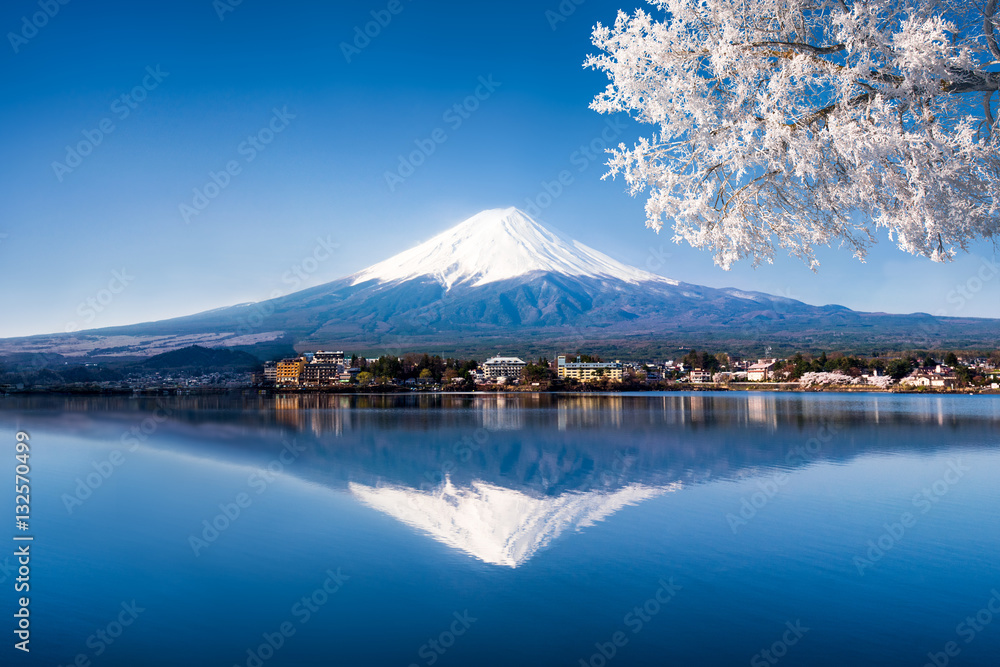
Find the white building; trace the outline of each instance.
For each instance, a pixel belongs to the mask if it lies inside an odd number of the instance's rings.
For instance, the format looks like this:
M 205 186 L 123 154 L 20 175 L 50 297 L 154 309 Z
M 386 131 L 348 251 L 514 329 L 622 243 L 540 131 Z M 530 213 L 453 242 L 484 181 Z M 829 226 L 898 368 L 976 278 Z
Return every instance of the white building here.
M 758 362 L 749 366 L 747 373 L 747 379 L 752 382 L 761 381 L 766 381 L 772 378 L 777 359 L 771 359 L 769 360 L 758 360 Z
M 310 363 L 334 363 L 339 365 L 343 365 L 345 360 L 345 356 L 343 351 L 326 351 L 321 350 L 314 352 Z
M 482 367 L 485 377 L 489 379 L 495 379 L 503 377 L 512 382 L 518 381 L 522 378 L 523 370 L 528 363 L 517 357 L 506 357 L 496 356 L 485 361 Z
M 700 370 L 692 370 L 689 374 L 689 380 L 693 383 L 708 383 L 712 381 L 712 375 L 710 371 Z
M 263 376 L 266 383 L 275 384 L 277 380 L 277 361 L 266 361 L 264 364 Z
M 908 376 L 900 380 L 899 384 L 907 386 L 924 387 L 951 388 L 957 384 L 957 378 L 952 375 L 945 375 L 940 373 L 923 370 L 915 370 Z

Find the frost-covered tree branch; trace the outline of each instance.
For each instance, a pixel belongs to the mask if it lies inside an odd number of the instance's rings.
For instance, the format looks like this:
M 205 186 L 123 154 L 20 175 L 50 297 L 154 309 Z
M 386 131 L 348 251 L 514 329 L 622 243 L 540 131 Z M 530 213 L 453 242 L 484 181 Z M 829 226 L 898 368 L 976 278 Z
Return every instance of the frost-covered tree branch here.
M 778 246 L 816 267 L 815 247 L 842 244 L 862 260 L 882 227 L 903 250 L 943 262 L 975 240 L 1000 237 L 1000 112 L 1000 64 L 998 0 L 650 0 L 662 19 L 641 10 L 630 16 L 620 11 L 613 26 L 596 25 L 592 41 L 603 53 L 588 57 L 584 65 L 605 72 L 611 82 L 590 106 L 601 113 L 625 112 L 658 128 L 658 133 L 612 151 L 607 176 L 623 176 L 632 195 L 648 190 L 647 225 L 658 231 L 672 220 L 676 239 L 714 252 L 717 263 L 725 268 L 741 258 L 771 262 Z

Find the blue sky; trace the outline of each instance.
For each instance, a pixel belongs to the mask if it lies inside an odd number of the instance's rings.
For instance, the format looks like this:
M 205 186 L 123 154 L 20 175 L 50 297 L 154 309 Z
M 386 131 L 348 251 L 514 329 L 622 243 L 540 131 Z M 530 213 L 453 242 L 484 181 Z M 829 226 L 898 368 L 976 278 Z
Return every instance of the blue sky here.
M 621 181 L 601 181 L 604 158 L 585 148 L 603 135 L 628 142 L 651 128 L 595 114 L 587 104 L 607 83 L 602 74 L 581 68 L 595 21 L 612 21 L 618 8 L 632 10 L 642 3 L 613 1 L 558 2 L 450 3 L 409 0 L 346 3 L 184 0 L 168 3 L 40 1 L 59 10 L 34 31 L 23 23 L 42 10 L 38 0 L 10 0 L 0 12 L 3 99 L 0 103 L 4 158 L 0 163 L 0 268 L 6 288 L 0 292 L 0 336 L 36 334 L 160 319 L 272 296 L 338 278 L 399 252 L 485 208 L 541 203 L 539 220 L 630 264 L 693 283 L 761 290 L 817 304 L 836 303 L 863 310 L 1000 317 L 1000 276 L 995 249 L 984 242 L 952 264 L 940 265 L 904 254 L 885 238 L 863 265 L 840 251 L 823 251 L 818 275 L 790 257 L 753 270 L 747 263 L 727 273 L 714 266 L 709 254 L 671 243 L 669 230 L 657 235 L 644 227 L 643 200 L 630 198 Z M 537 196 L 566 169 L 573 178 L 552 201 Z M 429 155 L 411 172 L 399 169 L 401 156 L 417 150 L 419 141 Z M 366 42 L 354 38 L 374 16 L 386 23 Z M 393 170 L 407 177 L 386 182 Z M 66 154 L 82 144 L 83 155 Z

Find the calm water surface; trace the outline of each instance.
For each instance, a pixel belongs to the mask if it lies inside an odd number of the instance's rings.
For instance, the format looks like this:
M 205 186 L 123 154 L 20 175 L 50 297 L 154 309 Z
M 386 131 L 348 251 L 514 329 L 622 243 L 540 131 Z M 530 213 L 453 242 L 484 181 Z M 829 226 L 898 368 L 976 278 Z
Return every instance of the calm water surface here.
M 0 398 L 0 432 L 7 443 L 3 475 L 14 477 L 14 432 L 28 431 L 32 448 L 32 650 L 29 661 L 12 648 L 12 621 L 6 621 L 2 664 L 171 666 L 442 665 L 998 665 L 1000 656 L 1000 403 L 996 397 L 807 394 L 668 394 L 598 396 L 471 396 L 212 398 Z M 0 604 L 9 620 L 15 603 L 9 556 L 0 556 Z

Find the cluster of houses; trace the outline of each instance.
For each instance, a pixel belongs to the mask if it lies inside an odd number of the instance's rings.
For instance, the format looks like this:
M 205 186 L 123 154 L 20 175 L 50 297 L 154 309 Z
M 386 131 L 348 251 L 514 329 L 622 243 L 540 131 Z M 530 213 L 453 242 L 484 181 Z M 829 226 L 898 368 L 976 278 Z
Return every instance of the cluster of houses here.
M 685 364 L 669 362 L 657 365 L 623 362 L 584 361 L 579 357 L 568 360 L 566 356 L 558 356 L 554 370 L 557 378 L 574 380 L 584 383 L 599 381 L 621 381 L 627 373 L 637 375 L 642 372 L 649 380 L 661 380 L 668 372 L 694 383 L 704 383 L 734 380 L 767 381 L 772 379 L 776 359 L 762 360 L 755 363 L 743 362 L 743 369 L 714 374 L 698 369 L 685 368 Z M 359 368 L 351 366 L 343 351 L 320 351 L 264 363 L 263 373 L 257 379 L 264 384 L 279 387 L 316 388 L 355 382 L 360 372 Z M 524 370 L 529 363 L 518 357 L 497 355 L 488 359 L 470 373 L 475 384 L 519 384 L 525 381 Z
M 924 387 L 951 388 L 956 386 L 958 381 L 953 369 L 943 364 L 938 364 L 933 370 L 929 369 L 920 369 L 914 370 L 909 376 L 902 378 L 899 382 L 900 385 L 913 387 Z
M 620 361 L 610 362 L 584 362 L 578 357 L 573 361 L 567 361 L 566 356 L 558 356 L 556 366 L 557 378 L 564 379 L 570 378 L 583 382 L 590 382 L 604 379 L 605 380 L 622 381 L 624 365 Z M 520 383 L 524 378 L 523 372 L 528 363 L 517 357 L 504 357 L 498 356 L 485 360 L 476 378 L 477 382 L 493 382 L 497 384 L 511 384 Z
M 731 382 L 766 382 L 787 380 L 788 373 L 776 358 L 732 362 L 727 370 L 712 372 L 671 361 L 660 363 L 584 361 L 579 357 L 572 359 L 560 355 L 551 369 L 559 379 L 586 383 L 598 381 L 621 381 L 627 377 L 657 381 L 669 377 L 694 384 L 727 384 Z M 351 366 L 343 351 L 320 351 L 291 358 L 267 362 L 258 380 L 267 385 L 288 388 L 318 388 L 356 382 L 361 369 Z M 518 357 L 497 355 L 488 359 L 469 373 L 476 385 L 512 385 L 526 382 L 525 369 L 529 363 Z M 898 382 L 903 387 L 953 388 L 959 383 L 953 369 L 942 363 L 935 367 L 918 369 Z M 873 370 L 871 375 L 855 378 L 853 382 L 887 387 L 892 381 Z M 836 374 L 810 373 L 810 382 L 816 384 L 831 383 L 841 376 Z M 407 379 L 404 384 L 431 384 L 433 379 Z
M 259 379 L 265 384 L 280 387 L 295 387 L 314 388 L 353 383 L 357 378 L 361 369 L 350 366 L 343 351 L 326 351 L 322 350 L 292 358 L 265 362 L 262 374 Z M 496 356 L 488 359 L 470 373 L 475 384 L 520 384 L 524 379 L 524 370 L 528 363 L 519 357 L 505 356 Z M 623 364 L 619 362 L 583 362 L 579 360 L 567 362 L 565 356 L 559 356 L 557 364 L 557 377 L 562 378 L 573 378 L 584 383 L 600 379 L 619 381 L 623 378 Z M 421 384 L 417 379 L 412 384 Z
M 350 366 L 343 351 L 320 351 L 306 353 L 297 357 L 265 362 L 263 372 L 258 379 L 267 385 L 282 387 L 294 387 L 315 388 L 355 382 L 360 372 L 359 368 Z M 475 384 L 520 384 L 524 379 L 524 370 L 528 363 L 519 357 L 505 356 L 496 356 L 488 359 L 470 373 Z M 584 383 L 600 379 L 620 381 L 623 376 L 623 364 L 619 362 L 583 362 L 579 360 L 567 362 L 565 356 L 560 356 L 557 363 L 557 375 L 561 378 L 573 378 Z
M 580 357 L 570 361 L 564 356 L 558 356 L 554 369 L 559 379 L 574 379 L 583 383 L 603 380 L 620 381 L 627 375 L 641 376 L 653 381 L 663 379 L 668 373 L 685 381 L 693 383 L 705 383 L 739 381 L 762 382 L 774 380 L 778 359 L 762 359 L 755 362 L 746 361 L 733 363 L 733 370 L 713 373 L 702 369 L 686 367 L 684 363 L 670 361 L 660 364 L 615 361 L 611 362 L 582 361 Z M 498 357 L 487 360 L 482 366 L 482 380 L 503 383 L 516 383 L 522 381 L 526 362 L 516 357 Z
M 732 363 L 731 369 L 713 372 L 699 368 L 692 368 L 680 362 L 669 361 L 659 367 L 653 367 L 647 364 L 628 369 L 645 372 L 650 379 L 661 379 L 660 369 L 665 373 L 669 373 L 683 381 L 695 384 L 739 382 L 765 382 L 777 379 L 776 375 L 777 359 L 760 359 L 756 362 L 748 361 L 739 361 Z
M 297 357 L 265 362 L 262 379 L 265 384 L 282 387 L 319 387 L 351 383 L 359 372 L 358 368 L 348 367 L 343 351 L 320 351 L 307 353 Z

